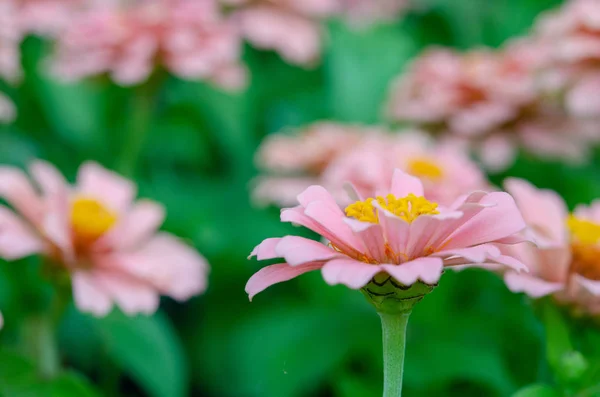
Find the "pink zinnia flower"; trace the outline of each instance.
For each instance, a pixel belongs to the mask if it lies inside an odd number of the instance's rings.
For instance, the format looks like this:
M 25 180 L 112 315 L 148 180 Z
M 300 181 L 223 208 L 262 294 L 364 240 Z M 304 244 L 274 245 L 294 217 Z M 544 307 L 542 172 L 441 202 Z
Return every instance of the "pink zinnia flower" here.
M 248 281 L 245 289 L 250 298 L 273 284 L 288 280 L 309 271 L 320 269 L 327 284 L 343 284 L 353 289 L 364 288 L 377 274 L 387 274 L 384 284 L 392 278 L 403 286 L 411 286 L 419 281 L 428 285 L 436 285 L 445 266 L 500 264 L 519 270 L 525 269 L 524 265 L 512 257 L 503 255 L 493 243 L 502 244 L 523 241 L 517 234 L 526 226 L 511 196 L 503 192 L 488 193 L 475 192 L 463 197 L 448 209 L 438 208 L 437 204 L 424 198 L 423 184 L 418 179 L 396 169 L 389 189 L 376 198 L 361 198 L 342 211 L 332 196 L 321 186 L 311 186 L 298 196 L 299 206 L 281 211 L 281 221 L 302 225 L 319 234 L 330 243 L 326 244 L 296 236 L 266 239 L 250 253 L 260 260 L 282 258 L 284 262 L 263 268 Z
M 15 119 L 16 115 L 16 110 L 15 106 L 11 100 L 0 91 L 0 123 L 10 123 Z
M 498 171 L 511 166 L 519 147 L 524 147 L 538 155 L 572 161 L 581 159 L 589 147 L 589 142 L 598 138 L 585 123 L 573 119 L 563 112 L 558 104 L 542 96 L 537 71 L 547 58 L 546 50 L 527 40 L 521 40 L 510 44 L 498 52 L 478 51 L 462 54 L 440 49 L 428 51 L 415 61 L 407 73 L 401 76 L 394 85 L 388 107 L 389 117 L 395 121 L 407 121 L 428 129 L 437 134 L 463 140 L 473 148 L 488 168 Z
M 283 59 L 293 64 L 306 65 L 313 65 L 319 58 L 324 34 L 322 24 L 322 19 L 335 13 L 339 10 L 338 0 L 244 0 L 222 0 L 223 3 L 233 7 L 232 16 L 240 28 L 245 38 L 253 45 L 260 49 L 274 50 L 280 54 Z
M 0 167 L 0 196 L 12 206 L 14 212 L 0 205 L 0 257 L 10 260 L 41 253 L 58 270 L 67 271 L 71 277 L 74 300 L 79 309 L 99 316 L 107 314 L 115 303 L 127 314 L 154 312 L 158 306 L 161 293 L 182 301 L 205 290 L 208 266 L 204 258 L 195 251 L 170 234 L 157 231 L 165 216 L 162 205 L 146 200 L 133 202 L 137 190 L 131 182 L 93 163 L 81 165 L 75 186 L 69 186 L 59 172 L 49 164 L 39 161 L 32 164 L 30 171 L 37 186 L 32 186 L 23 172 L 13 167 Z
M 506 254 L 514 256 L 528 265 L 530 274 L 520 274 L 510 271 L 506 272 L 504 277 L 508 287 L 514 292 L 524 292 L 535 299 L 548 295 L 553 295 L 557 301 L 566 304 L 571 304 L 592 314 L 600 314 L 600 247 L 600 201 L 593 203 L 591 207 L 579 206 L 571 216 L 561 196 L 550 190 L 537 189 L 525 180 L 511 179 L 504 185 L 513 196 L 527 223 L 527 233 L 536 246 L 526 242 L 501 249 Z
M 24 33 L 19 23 L 17 4 L 11 0 L 0 1 L 0 78 L 9 82 L 16 82 L 21 78 L 20 45 Z
M 269 135 L 261 145 L 257 152 L 256 159 L 258 167 L 266 171 L 268 176 L 260 177 L 257 181 L 253 193 L 254 199 L 260 204 L 276 203 L 280 205 L 289 205 L 295 203 L 295 197 L 307 187 L 311 185 L 320 183 L 320 176 L 327 167 L 336 157 L 349 150 L 360 141 L 362 134 L 368 134 L 372 129 L 353 125 L 345 125 L 328 122 L 317 122 L 307 127 L 278 134 Z
M 253 194 L 255 200 L 261 204 L 273 203 L 284 206 L 296 204 L 296 196 L 312 184 L 325 186 L 341 204 L 345 203 L 346 197 L 344 184 L 349 183 L 364 197 L 372 197 L 387 189 L 394 169 L 398 168 L 422 179 L 425 189 L 425 197 L 442 205 L 449 205 L 466 191 L 490 190 L 484 175 L 477 165 L 469 159 L 467 152 L 461 147 L 450 142 L 437 143 L 420 131 L 400 131 L 393 133 L 380 128 L 328 123 L 317 123 L 293 135 L 273 135 L 267 138 L 259 150 L 257 158 L 260 165 L 268 174 L 258 178 Z
M 55 70 L 61 77 L 71 80 L 107 73 L 118 83 L 128 85 L 140 83 L 147 79 L 158 64 L 181 78 L 206 80 L 226 88 L 240 88 L 246 83 L 246 69 L 240 64 L 241 40 L 234 25 L 223 17 L 215 0 L 158 0 L 137 2 L 127 5 L 97 8 L 81 16 L 61 35 L 54 63 Z

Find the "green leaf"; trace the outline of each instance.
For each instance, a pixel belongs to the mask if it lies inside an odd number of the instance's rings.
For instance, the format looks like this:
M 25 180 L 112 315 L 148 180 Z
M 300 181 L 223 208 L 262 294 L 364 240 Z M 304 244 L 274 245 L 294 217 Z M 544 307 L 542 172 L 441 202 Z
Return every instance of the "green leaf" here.
M 57 378 L 50 380 L 46 380 L 40 379 L 37 375 L 35 366 L 19 355 L 5 350 L 0 350 L 0 396 L 15 397 L 98 397 L 100 396 L 89 383 L 85 378 L 73 372 L 67 372 L 60 374 Z
M 548 300 L 543 302 L 543 320 L 546 332 L 546 351 L 548 362 L 555 371 L 560 370 L 563 357 L 573 350 L 569 334 L 569 329 L 560 311 L 552 301 Z
M 325 67 L 330 88 L 330 105 L 335 118 L 345 121 L 371 123 L 380 119 L 383 104 L 386 98 L 390 81 L 395 75 L 399 74 L 409 58 L 415 53 L 415 44 L 409 35 L 395 26 L 381 26 L 365 31 L 355 31 L 343 24 L 336 24 L 331 28 L 332 46 L 325 60 Z
M 166 317 L 159 314 L 149 317 L 140 316 L 136 317 L 128 317 L 119 312 L 114 312 L 110 315 L 101 319 L 93 319 L 108 355 L 117 365 L 143 387 L 149 395 L 156 397 L 178 397 L 187 395 L 188 374 L 182 347 L 175 331 Z
M 560 395 L 556 390 L 549 386 L 540 384 L 535 384 L 526 387 L 514 393 L 512 397 L 559 397 Z

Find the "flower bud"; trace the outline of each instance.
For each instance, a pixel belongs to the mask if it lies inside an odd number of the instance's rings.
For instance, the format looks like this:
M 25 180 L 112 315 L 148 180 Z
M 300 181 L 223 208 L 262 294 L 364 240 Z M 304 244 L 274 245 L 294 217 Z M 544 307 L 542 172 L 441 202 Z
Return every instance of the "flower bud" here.
M 361 290 L 367 299 L 376 309 L 378 313 L 395 314 L 410 313 L 412 309 L 424 296 L 432 291 L 437 285 L 431 285 L 418 281 L 409 287 L 401 284 L 385 273 L 378 274 L 364 287 Z

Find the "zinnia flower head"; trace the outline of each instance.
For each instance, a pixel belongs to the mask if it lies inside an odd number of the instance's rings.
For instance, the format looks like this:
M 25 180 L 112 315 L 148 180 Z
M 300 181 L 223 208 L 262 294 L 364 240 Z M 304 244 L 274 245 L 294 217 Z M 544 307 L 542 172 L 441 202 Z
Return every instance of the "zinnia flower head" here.
M 281 263 L 265 267 L 253 276 L 246 285 L 246 292 L 252 297 L 271 285 L 288 280 L 309 271 L 320 270 L 328 285 L 343 284 L 353 289 L 363 289 L 367 295 L 375 289 L 388 286 L 388 281 L 404 289 L 414 284 L 432 286 L 437 283 L 445 266 L 500 264 L 519 270 L 525 269 L 524 265 L 512 257 L 501 254 L 495 243 L 502 245 L 523 240 L 517 234 L 526 226 L 512 198 L 505 192 L 488 193 L 476 192 L 464 196 L 448 209 L 444 209 L 423 197 L 424 191 L 420 180 L 396 169 L 388 190 L 377 197 L 360 198 L 343 211 L 332 196 L 321 186 L 311 186 L 298 196 L 299 205 L 282 211 L 281 220 L 303 226 L 317 233 L 330 243 L 326 244 L 296 236 L 266 239 L 250 253 L 259 260 L 283 258 Z
M 425 188 L 425 197 L 447 207 L 466 191 L 489 190 L 488 184 L 481 170 L 470 158 L 462 146 L 449 142 L 438 143 L 422 132 L 414 130 L 391 132 L 382 128 L 326 123 L 317 123 L 292 135 L 278 134 L 269 136 L 260 147 L 257 158 L 259 164 L 268 174 L 258 178 L 253 194 L 256 201 L 262 204 L 274 203 L 285 206 L 296 203 L 296 196 L 309 186 L 315 184 L 323 185 L 331 192 L 339 203 L 346 203 L 345 183 L 349 182 L 364 197 L 375 197 L 379 191 L 387 191 L 394 169 L 398 168 L 421 179 Z
M 147 200 L 133 201 L 137 190 L 131 182 L 94 163 L 81 165 L 75 186 L 69 186 L 59 172 L 49 164 L 38 161 L 31 165 L 30 172 L 36 185 L 32 185 L 21 170 L 10 167 L 0 167 L 0 196 L 10 204 L 13 210 L 0 205 L 0 256 L 9 261 L 35 254 L 43 255 L 56 269 L 68 272 L 71 277 L 75 305 L 80 309 L 100 316 L 108 313 L 115 303 L 127 314 L 154 312 L 158 307 L 160 295 L 166 295 L 179 300 L 185 300 L 205 290 L 208 266 L 204 258 L 195 251 L 170 234 L 157 231 L 165 216 L 164 208 L 157 203 Z
M 502 248 L 504 252 L 517 257 L 531 268 L 529 274 L 516 274 L 510 271 L 506 272 L 504 277 L 509 288 L 514 292 L 524 292 L 535 299 L 552 294 L 559 302 L 572 305 L 591 314 L 600 314 L 600 238 L 600 202 L 596 201 L 590 206 L 578 206 L 570 216 L 566 206 L 559 194 L 549 190 L 538 189 L 526 181 L 515 179 L 511 179 L 506 182 L 506 188 L 514 197 L 523 214 L 528 227 L 527 232 L 536 245 L 520 244 Z
M 339 10 L 338 0 L 222 0 L 222 2 L 232 8 L 232 16 L 245 38 L 253 45 L 260 49 L 273 50 L 280 54 L 283 59 L 293 64 L 309 66 L 314 64 L 319 58 L 324 34 L 322 23 L 322 19 L 335 13 Z
M 128 85 L 140 83 L 147 79 L 158 64 L 178 76 L 188 79 L 206 80 L 226 88 L 241 88 L 246 82 L 246 69 L 240 64 L 241 42 L 236 28 L 221 15 L 216 0 L 158 0 L 133 2 L 127 5 L 95 8 L 80 16 L 60 37 L 54 63 L 54 70 L 62 77 L 69 80 L 75 80 L 90 76 L 107 73 L 119 84 Z

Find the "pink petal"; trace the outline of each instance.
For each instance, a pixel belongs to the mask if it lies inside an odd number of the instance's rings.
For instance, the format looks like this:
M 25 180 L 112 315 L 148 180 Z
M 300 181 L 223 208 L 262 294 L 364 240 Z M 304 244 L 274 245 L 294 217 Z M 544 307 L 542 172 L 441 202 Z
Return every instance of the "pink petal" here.
M 149 285 L 141 281 L 114 272 L 104 271 L 94 271 L 93 275 L 95 283 L 104 291 L 108 294 L 113 301 L 122 309 L 125 314 L 132 315 L 140 313 L 149 314 L 153 313 L 158 309 L 159 301 L 159 296 L 157 291 Z
M 39 224 L 42 210 L 42 204 L 40 198 L 23 171 L 13 167 L 0 167 L 0 197 L 4 198 L 11 206 L 25 217 L 31 224 Z
M 595 296 L 600 296 L 600 281 L 592 280 L 579 275 L 575 275 L 574 278 L 575 282 L 579 284 L 580 285 L 591 294 Z
M 568 212 L 565 202 L 558 194 L 550 190 L 538 189 L 525 180 L 513 178 L 509 178 L 504 183 L 506 189 L 514 198 L 527 224 L 540 234 L 543 239 L 552 243 L 561 244 L 567 240 L 565 222 Z
M 319 242 L 301 237 L 293 236 L 287 236 L 282 238 L 276 246 L 275 251 L 278 257 L 284 258 L 290 266 L 297 266 L 309 262 L 322 261 L 330 259 L 337 256 L 342 256 L 344 255 L 330 248 Z
M 424 192 L 423 185 L 419 179 L 404 172 L 399 169 L 395 169 L 394 171 L 390 193 L 394 195 L 399 198 L 405 197 L 412 193 L 416 196 L 423 196 Z
M 75 304 L 81 311 L 91 313 L 94 315 L 99 317 L 107 315 L 110 311 L 112 307 L 112 302 L 107 292 L 104 291 L 97 283 L 93 275 L 85 271 L 77 271 L 72 274 L 73 294 Z
M 565 288 L 565 283 L 551 282 L 525 274 L 521 274 L 514 272 L 507 272 L 504 277 L 504 280 L 508 288 L 514 293 L 523 292 L 533 298 L 540 298 L 557 292 Z
M 304 207 L 306 207 L 313 202 L 317 201 L 325 204 L 329 207 L 335 211 L 336 209 L 342 216 L 344 215 L 337 203 L 333 197 L 324 187 L 316 185 L 307 187 L 301 194 L 300 193 L 297 197 L 298 202 Z
M 298 266 L 293 267 L 285 263 L 268 266 L 261 269 L 250 278 L 246 285 L 245 290 L 249 297 L 250 301 L 257 294 L 272 285 L 282 282 L 287 281 L 307 272 L 320 269 L 323 267 L 323 263 L 308 263 Z
M 248 258 L 249 259 L 255 256 L 257 257 L 257 260 L 266 260 L 275 258 L 279 257 L 275 250 L 275 248 L 281 239 L 282 238 L 268 238 L 255 247 L 251 253 Z
M 114 210 L 118 212 L 123 212 L 128 208 L 136 194 L 136 187 L 132 182 L 113 172 L 106 169 L 94 162 L 87 162 L 80 167 L 77 179 L 77 186 L 79 194 L 99 199 Z
M 44 251 L 44 243 L 40 237 L 25 223 L 9 209 L 0 205 L 0 256 L 6 260 L 13 260 L 29 256 Z
M 68 195 L 68 186 L 66 181 L 62 174 L 51 164 L 41 160 L 37 160 L 31 164 L 30 169 L 31 174 L 42 191 L 43 195 L 48 197 L 57 197 L 62 200 L 62 198 Z
M 322 269 L 322 274 L 326 282 L 331 285 L 343 284 L 353 289 L 359 289 L 366 285 L 378 273 L 382 271 L 381 267 L 377 265 L 373 265 L 350 259 L 335 259 L 326 263 Z
M 407 250 L 406 245 L 408 242 L 410 228 L 410 224 L 388 211 L 382 208 L 378 203 L 374 203 L 374 205 L 377 209 L 379 214 L 379 220 L 384 232 L 385 238 L 390 247 L 394 252 L 401 253 L 405 253 Z
M 386 257 L 385 248 L 385 243 L 383 227 L 381 225 L 363 222 L 356 220 L 357 219 L 346 218 L 345 221 L 356 235 L 362 240 L 365 248 L 365 251 L 369 257 L 380 262 L 384 261 Z
M 489 259 L 487 264 L 493 265 L 498 264 L 508 267 L 519 272 L 523 271 L 528 272 L 529 270 L 527 266 L 518 259 L 514 257 L 506 255 L 500 255 Z
M 467 263 L 481 263 L 485 262 L 489 258 L 495 258 L 500 256 L 500 250 L 496 247 L 492 245 L 487 244 L 477 246 L 459 249 L 454 249 L 446 250 L 434 253 L 433 256 L 444 258 L 460 257 L 465 259 Z
M 165 208 L 160 204 L 147 200 L 141 200 L 134 204 L 130 211 L 123 215 L 119 223 L 97 243 L 102 246 L 108 245 L 114 249 L 121 250 L 130 248 L 134 248 L 148 240 L 157 230 L 163 222 L 165 217 Z
M 342 241 L 344 245 L 349 246 L 355 250 L 360 252 L 361 248 L 362 248 L 360 240 L 353 234 L 351 229 L 344 221 L 345 217 L 341 211 L 337 211 L 322 201 L 313 201 L 305 209 L 304 214 L 325 228 L 328 233 L 322 236 L 335 243 L 339 241 Z
M 185 244 L 179 239 L 167 233 L 159 233 L 145 244 L 135 251 L 131 252 L 119 252 L 106 255 L 100 255 L 94 259 L 99 267 L 117 270 L 128 278 L 138 280 L 142 283 L 152 287 L 156 294 L 160 293 L 182 301 L 200 293 L 206 289 L 207 283 L 208 263 L 197 251 Z
M 482 204 L 491 203 L 496 203 L 496 206 L 483 209 L 470 219 L 465 222 L 446 239 L 446 249 L 467 247 L 495 241 L 512 235 L 524 229 L 526 225 L 513 199 L 509 194 L 502 192 L 493 192 L 485 196 L 481 201 Z
M 381 265 L 381 268 L 393 277 L 399 282 L 404 285 L 409 286 L 420 280 L 427 284 L 435 284 L 438 282 L 443 270 L 443 262 L 441 258 L 429 257 L 423 257 L 398 265 Z

